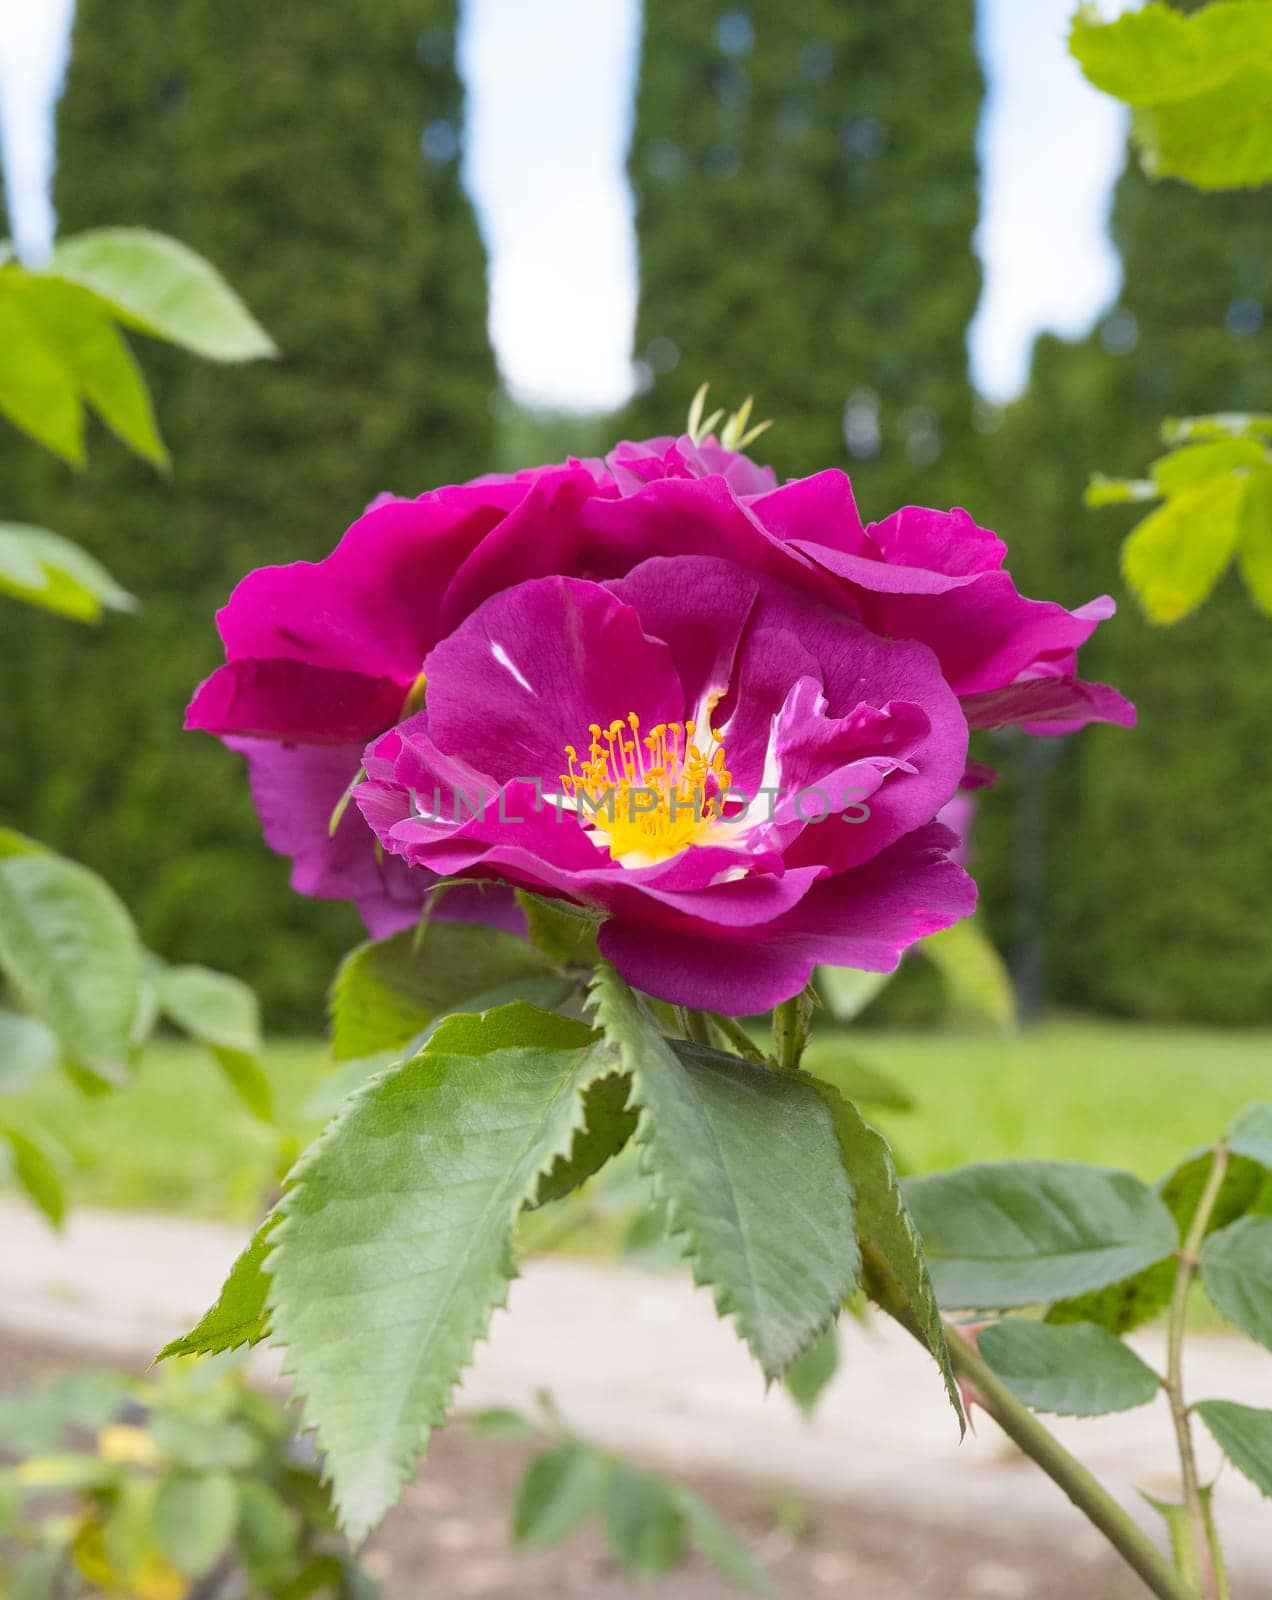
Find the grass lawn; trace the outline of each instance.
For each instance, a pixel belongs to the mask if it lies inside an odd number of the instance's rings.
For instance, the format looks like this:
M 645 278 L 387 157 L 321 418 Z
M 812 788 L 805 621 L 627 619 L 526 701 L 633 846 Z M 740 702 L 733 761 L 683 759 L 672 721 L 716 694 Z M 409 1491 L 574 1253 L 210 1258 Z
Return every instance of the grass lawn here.
M 1272 1031 L 1161 1028 L 1066 1018 L 1014 1036 L 857 1031 L 852 1042 L 857 1057 L 903 1084 L 917 1102 L 914 1112 L 877 1114 L 910 1171 L 932 1171 L 969 1161 L 1022 1157 L 1083 1160 L 1126 1167 L 1146 1178 L 1158 1178 L 1189 1150 L 1218 1136 L 1236 1111 L 1251 1100 L 1272 1098 Z M 151 1046 L 131 1087 L 88 1100 L 59 1078 L 6 1100 L 5 1118 L 20 1127 L 44 1126 L 71 1149 L 79 1166 L 70 1186 L 77 1202 L 249 1220 L 305 1133 L 299 1110 L 320 1072 L 323 1048 L 319 1041 L 277 1041 L 266 1055 L 286 1136 L 281 1140 L 244 1111 L 205 1052 L 177 1041 Z

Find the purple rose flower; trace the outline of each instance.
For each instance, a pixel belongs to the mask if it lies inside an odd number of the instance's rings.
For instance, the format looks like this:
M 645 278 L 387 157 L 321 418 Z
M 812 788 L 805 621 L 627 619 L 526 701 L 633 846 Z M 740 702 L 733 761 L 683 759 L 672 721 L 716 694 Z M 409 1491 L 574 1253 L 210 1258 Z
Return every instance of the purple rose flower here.
M 760 1012 L 800 991 L 819 961 L 888 971 L 909 943 L 971 912 L 975 887 L 945 855 L 957 838 L 931 820 L 957 789 L 966 760 L 967 723 L 930 650 L 920 644 L 885 640 L 795 588 L 751 574 L 719 556 L 648 559 L 622 579 L 599 582 L 561 577 L 524 581 L 485 602 L 427 656 L 424 707 L 370 746 L 355 800 L 387 852 L 428 870 L 507 882 L 591 908 L 603 916 L 600 947 L 632 983 L 668 1001 L 736 1013 Z
M 907 508 L 866 527 L 859 518 L 847 478 L 834 470 L 778 487 L 771 470 L 715 443 L 683 437 L 620 444 L 606 461 L 577 461 L 440 489 L 410 501 L 381 496 L 323 561 L 262 569 L 242 580 L 218 619 L 228 659 L 197 691 L 186 719 L 245 754 L 267 841 L 294 861 L 293 884 L 303 894 L 353 899 L 376 934 L 410 924 L 439 872 L 452 872 L 459 844 L 378 851 L 356 808 L 346 807 L 333 834 L 329 819 L 360 773 L 365 746 L 401 723 L 415 736 L 422 707 L 436 748 L 472 776 L 495 777 L 471 751 L 437 743 L 431 662 L 494 600 L 547 577 L 584 580 L 597 592 L 640 608 L 615 585 L 657 558 L 705 559 L 756 587 L 735 666 L 756 670 L 751 638 L 766 607 L 785 606 L 786 633 L 803 636 L 790 620 L 798 606 L 847 638 L 913 641 L 974 728 L 1020 724 L 1033 733 L 1062 733 L 1099 718 L 1129 725 L 1135 713 L 1115 690 L 1077 678 L 1075 652 L 1113 605 L 1105 598 L 1075 611 L 1021 597 L 1003 566 L 1005 546 L 963 513 Z M 782 871 L 745 867 L 747 886 L 717 899 L 738 904 L 728 928 L 771 927 L 759 914 L 759 880 L 813 865 L 810 842 L 778 848 Z M 440 913 L 516 923 L 508 893 L 449 890 Z M 587 885 L 588 904 L 632 890 L 645 867 L 612 868 L 602 886 Z M 660 923 L 666 950 L 681 936 L 692 943 L 693 914 L 683 908 Z M 598 726 L 644 710 L 631 687 L 628 701 L 594 707 Z M 643 895 L 640 916 L 615 912 L 607 941 L 614 950 L 655 898 Z M 590 761 L 587 726 L 552 729 Z M 801 676 L 794 653 L 790 679 L 768 693 L 783 707 Z M 810 918 L 830 891 L 809 886 L 800 916 Z M 486 858 L 481 877 L 530 881 Z M 822 878 L 849 893 L 844 871 L 821 860 Z M 819 651 L 813 650 L 808 681 L 829 684 Z M 739 761 L 740 723 L 725 744 L 731 772 Z M 866 679 L 859 703 L 882 713 L 874 686 Z M 825 720 L 848 716 L 827 686 Z M 684 708 L 654 714 L 670 726 L 692 717 Z M 722 700 L 712 727 L 742 711 Z M 902 832 L 868 858 L 903 848 Z M 858 835 L 858 830 L 830 822 L 819 831 Z M 894 697 L 932 711 L 927 698 Z M 754 939 L 736 933 L 721 936 L 738 946 Z M 935 805 L 907 829 L 932 821 Z M 516 688 L 506 671 L 491 681 Z M 373 760 L 390 759 L 382 739 Z M 393 783 L 381 765 L 375 783 Z M 885 787 L 899 789 L 899 767 Z M 746 905 L 757 920 L 738 921 Z

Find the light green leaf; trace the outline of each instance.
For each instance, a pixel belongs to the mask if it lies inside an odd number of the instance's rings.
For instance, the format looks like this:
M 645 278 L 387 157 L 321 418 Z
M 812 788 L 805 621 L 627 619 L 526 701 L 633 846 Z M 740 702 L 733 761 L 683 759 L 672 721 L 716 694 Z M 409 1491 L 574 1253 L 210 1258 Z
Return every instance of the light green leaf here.
M 1088 1322 L 1058 1326 L 1011 1317 L 981 1331 L 977 1342 L 980 1355 L 1017 1396 L 1034 1411 L 1071 1416 L 1093 1416 L 1128 1410 L 1151 1402 L 1161 1389 L 1158 1375 L 1127 1346 L 1106 1330 Z
M 722 1575 L 742 1587 L 761 1594 L 773 1593 L 773 1586 L 768 1576 L 753 1559 L 739 1536 L 715 1516 L 698 1496 L 683 1488 L 677 1488 L 676 1495 L 692 1542 Z
M 1232 471 L 1266 465 L 1268 458 L 1266 442 L 1250 438 L 1228 436 L 1212 441 L 1191 443 L 1153 462 L 1150 467 L 1158 494 L 1168 496 L 1207 483 Z
M 1201 1418 L 1228 1460 L 1267 1497 L 1272 1497 L 1272 1411 L 1255 1408 L 1224 1400 L 1209 1400 L 1198 1403 L 1192 1408 Z
M 1272 16 L 1263 0 L 1219 0 L 1188 15 L 1159 0 L 1152 0 L 1142 8 L 1104 23 L 1093 9 L 1084 8 L 1073 18 L 1069 47 L 1087 77 L 1096 87 L 1132 105 L 1148 105 L 1179 101 L 1223 85 L 1254 61 L 1272 67 Z
M 346 1527 L 359 1537 L 393 1504 L 429 1431 L 443 1419 L 451 1391 L 513 1274 L 510 1244 L 516 1217 L 556 1158 L 569 1150 L 582 1123 L 584 1090 L 614 1068 L 610 1052 L 592 1045 L 575 1048 L 506 1048 L 479 1055 L 426 1052 L 375 1079 L 359 1092 L 298 1163 L 279 1208 L 275 1246 L 268 1258 L 272 1327 L 327 1458 L 336 1500 Z
M 1070 1163 L 1033 1161 L 974 1165 L 926 1178 L 906 1180 L 902 1186 L 923 1243 L 939 1302 L 949 1308 L 999 1309 L 1045 1303 L 1116 1283 L 1170 1255 L 1179 1245 L 1178 1227 L 1158 1194 L 1128 1172 Z
M 1205 1292 L 1220 1311 L 1253 1339 L 1272 1350 L 1272 1216 L 1246 1216 L 1208 1238 L 1201 1252 L 1200 1275 Z
M 96 1432 L 114 1419 L 131 1393 L 129 1380 L 120 1373 L 89 1369 L 69 1374 L 46 1386 L 0 1399 L 0 1442 L 11 1451 L 25 1456 L 53 1451 L 67 1428 L 74 1427 Z
M 84 462 L 83 415 L 73 373 L 42 336 L 31 315 L 13 290 L 23 277 L 19 269 L 9 267 L 0 274 L 0 376 L 0 413 L 38 442 L 75 466 Z
M 157 974 L 154 980 L 163 1014 L 190 1037 L 206 1045 L 249 1110 L 266 1122 L 274 1119 L 272 1087 L 258 1059 L 261 1046 L 259 1007 L 250 987 L 233 977 L 198 965 L 168 967 Z
M 1000 954 L 974 919 L 966 919 L 923 939 L 917 947 L 938 969 L 953 1001 L 970 1009 L 983 1019 L 1002 1028 L 1010 1028 L 1015 1022 L 1015 998 L 1009 974 Z
M 1230 562 L 1239 540 L 1247 478 L 1230 474 L 1213 482 L 1201 485 L 1175 495 L 1141 522 L 1126 540 L 1122 553 L 1122 571 L 1128 583 L 1134 588 L 1150 621 L 1164 625 L 1181 620 L 1205 600 Z
M 265 1264 L 272 1242 L 270 1236 L 275 1218 L 271 1214 L 259 1228 L 246 1249 L 235 1261 L 215 1303 L 188 1334 L 165 1345 L 155 1357 L 156 1363 L 177 1355 L 214 1354 L 236 1349 L 245 1344 L 254 1344 L 266 1336 L 268 1328 L 267 1303 L 269 1279 Z
M 20 286 L 22 303 L 42 337 L 68 369 L 82 398 L 88 401 L 117 436 L 142 457 L 164 470 L 169 466 L 169 457 L 158 431 L 150 396 L 138 364 L 98 297 L 73 283 L 37 274 L 23 274 Z
M 839 1365 L 838 1325 L 832 1324 L 789 1366 L 783 1376 L 783 1381 L 792 1398 L 805 1417 L 810 1417 L 823 1390 L 834 1377 Z
M 600 1510 L 605 1482 L 605 1465 L 600 1456 L 580 1441 L 568 1440 L 536 1456 L 528 1466 L 518 1487 L 513 1512 L 514 1540 L 522 1545 L 537 1549 L 553 1545 L 568 1537 L 590 1515 Z
M 178 240 L 141 228 L 102 228 L 58 241 L 45 272 L 78 284 L 100 296 L 129 325 L 215 361 L 235 362 L 274 356 L 277 348 L 213 266 Z
M 277 1492 L 260 1479 L 244 1476 L 237 1481 L 240 1502 L 236 1544 L 251 1577 L 257 1584 L 274 1592 L 279 1579 L 284 1577 L 288 1564 L 297 1551 L 297 1518 Z
M 683 1556 L 686 1534 L 685 1513 L 677 1493 L 662 1480 L 622 1460 L 610 1466 L 605 1487 L 604 1524 L 607 1541 L 617 1561 L 625 1571 L 640 1576 L 659 1577 Z
M 1226 1137 L 1226 1141 L 1232 1153 L 1257 1162 L 1266 1168 L 1272 1169 L 1272 1102 L 1254 1103 L 1242 1111 L 1234 1121 Z
M 1272 469 L 1266 468 L 1251 473 L 1243 505 L 1238 555 L 1239 568 L 1248 591 L 1255 603 L 1265 614 L 1272 615 Z
M 52 1030 L 38 1019 L 0 1008 L 0 1093 L 14 1092 L 26 1087 L 56 1066 L 60 1055 L 60 1046 Z
M 1095 509 L 1117 504 L 1150 501 L 1159 497 L 1160 492 L 1157 485 L 1151 480 L 1114 479 L 1101 473 L 1093 473 L 1084 492 L 1083 499 L 1086 506 Z
M 130 1032 L 137 1009 L 141 966 L 140 948 L 131 919 L 109 886 L 86 868 L 49 852 L 0 857 L 0 966 L 28 1006 L 54 1030 L 73 1063 L 106 1081 L 121 1080 L 129 1056 Z
M 1074 20 L 1069 47 L 1092 83 L 1136 108 L 1132 127 L 1147 170 L 1156 175 L 1173 175 L 1204 188 L 1224 188 L 1258 184 L 1272 177 L 1272 138 L 1266 117 L 1272 83 L 1272 23 L 1263 0 L 1218 0 L 1188 15 L 1157 0 L 1106 24 L 1085 7 Z
M 1162 424 L 1161 432 L 1164 442 L 1171 445 L 1181 445 L 1200 440 L 1242 437 L 1266 440 L 1272 439 L 1272 414 L 1236 413 L 1216 413 L 1202 416 L 1166 418 Z
M 7 1600 L 54 1600 L 56 1584 L 60 1578 L 65 1558 L 62 1549 L 55 1547 L 35 1551 L 18 1562 L 8 1582 Z
M 868 1294 L 882 1304 L 902 1306 L 937 1364 L 961 1428 L 965 1429 L 963 1406 L 953 1371 L 937 1298 L 915 1224 L 908 1209 L 889 1146 L 883 1135 L 864 1119 L 856 1106 L 828 1087 L 822 1093 L 833 1118 L 844 1166 L 856 1191 L 857 1221 L 863 1264 L 863 1282 Z
M 636 1136 L 658 1195 L 667 1205 L 673 1232 L 684 1236 L 696 1283 L 712 1286 L 718 1313 L 730 1316 L 768 1377 L 777 1378 L 827 1327 L 857 1283 L 860 1260 L 855 1234 L 853 1192 L 841 1159 L 833 1121 L 813 1079 L 779 1073 L 724 1053 L 665 1040 L 620 976 L 606 963 L 598 968 L 590 995 L 597 1022 L 632 1080 L 631 1102 L 641 1111 Z
M 152 1527 L 156 1543 L 176 1568 L 187 1576 L 198 1579 L 210 1570 L 231 1540 L 238 1520 L 239 1498 L 233 1478 L 226 1472 L 195 1473 L 179 1471 L 168 1474 L 161 1482 L 155 1502 Z
M 340 965 L 331 992 L 332 1044 L 337 1061 L 359 1058 L 407 1045 L 438 1016 L 453 1011 L 480 1011 L 520 997 L 537 998 L 544 979 L 555 996 L 562 997 L 569 989 L 547 957 L 516 936 L 476 925 L 430 921 L 421 936 L 414 928 L 357 947 Z
M 1173 176 L 1207 191 L 1261 186 L 1272 179 L 1272 122 L 1268 112 L 1272 101 L 1272 71 L 1265 65 L 1250 66 L 1221 87 L 1198 94 L 1193 99 L 1135 109 L 1131 126 L 1146 172 L 1155 177 Z
M 78 621 L 98 621 L 104 608 L 125 612 L 136 608 L 134 600 L 93 557 L 76 544 L 48 530 L 28 524 L 0 523 L 0 593 Z
M 11 856 L 35 854 L 48 855 L 54 853 L 39 841 L 8 827 L 0 826 L 0 859 Z
M 56 1229 L 64 1223 L 67 1201 L 57 1163 L 46 1144 L 15 1128 L 0 1126 L 0 1140 L 8 1143 L 12 1152 L 14 1177 L 23 1190 Z
M 817 969 L 816 982 L 832 1015 L 840 1022 L 852 1022 L 891 980 L 895 974 L 868 972 L 857 969 L 824 966 Z

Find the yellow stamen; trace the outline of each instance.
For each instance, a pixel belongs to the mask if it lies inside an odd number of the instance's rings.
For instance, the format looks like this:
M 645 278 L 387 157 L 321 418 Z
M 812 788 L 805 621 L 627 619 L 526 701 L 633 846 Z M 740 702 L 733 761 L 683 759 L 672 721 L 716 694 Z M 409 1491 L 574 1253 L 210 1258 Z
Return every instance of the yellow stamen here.
M 731 783 L 720 731 L 704 727 L 709 740 L 705 749 L 695 742 L 698 726 L 692 721 L 655 725 L 642 739 L 639 718 L 633 712 L 604 728 L 592 723 L 587 760 L 581 760 L 575 746 L 565 745 L 567 771 L 560 776 L 565 795 L 577 803 L 580 820 L 606 838 L 611 857 L 640 865 L 669 858 L 702 839 L 722 815 L 723 797 Z

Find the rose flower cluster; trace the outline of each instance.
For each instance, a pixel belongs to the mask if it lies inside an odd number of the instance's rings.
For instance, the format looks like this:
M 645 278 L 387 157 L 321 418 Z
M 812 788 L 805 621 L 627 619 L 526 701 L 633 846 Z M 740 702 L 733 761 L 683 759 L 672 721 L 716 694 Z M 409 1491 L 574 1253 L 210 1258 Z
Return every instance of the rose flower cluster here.
M 240 583 L 218 618 L 227 660 L 196 692 L 186 720 L 245 755 L 267 842 L 294 861 L 293 886 L 305 895 L 353 899 L 377 936 L 412 924 L 436 883 L 450 879 L 434 914 L 518 927 L 513 888 L 573 903 L 600 918 L 599 947 L 633 985 L 667 1001 L 733 1014 L 757 1013 L 798 993 L 818 963 L 890 971 L 908 944 L 969 914 L 976 890 L 956 859 L 959 841 L 937 814 L 984 773 L 967 762 L 968 729 L 1018 725 L 1033 734 L 1063 734 L 1096 719 L 1131 725 L 1135 712 L 1116 691 L 1076 676 L 1076 651 L 1114 607 L 1106 597 L 1075 610 L 1021 597 L 1004 565 L 1005 544 L 962 512 L 909 507 L 864 526 L 846 476 L 835 469 L 784 484 L 745 456 L 687 436 L 619 445 L 605 461 L 578 461 L 375 502 L 324 560 L 256 570 Z

